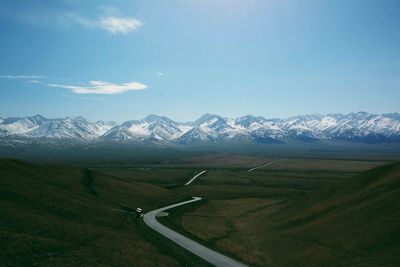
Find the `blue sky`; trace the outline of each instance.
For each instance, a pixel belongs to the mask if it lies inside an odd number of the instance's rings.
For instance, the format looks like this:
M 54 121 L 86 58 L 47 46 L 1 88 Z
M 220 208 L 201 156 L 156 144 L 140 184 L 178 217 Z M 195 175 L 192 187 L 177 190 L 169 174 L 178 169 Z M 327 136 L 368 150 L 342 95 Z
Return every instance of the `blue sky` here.
M 272 117 L 286 117 L 300 114 L 363 111 L 380 113 L 400 111 L 400 1 L 380 0 L 320 0 L 191 0 L 101 1 L 75 0 L 55 1 L 0 0 L 0 116 L 20 116 L 40 114 L 50 117 L 60 117 L 81 115 L 93 120 L 101 119 L 121 121 L 143 117 L 150 113 L 161 114 L 181 121 L 195 119 L 207 112 L 232 117 L 250 114 Z

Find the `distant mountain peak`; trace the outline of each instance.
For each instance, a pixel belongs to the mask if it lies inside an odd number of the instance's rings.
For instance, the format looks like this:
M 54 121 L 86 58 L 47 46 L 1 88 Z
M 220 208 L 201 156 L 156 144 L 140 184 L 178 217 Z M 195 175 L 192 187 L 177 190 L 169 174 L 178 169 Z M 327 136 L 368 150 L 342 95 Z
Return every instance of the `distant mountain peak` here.
M 163 116 L 151 114 L 141 120 L 132 120 L 121 123 L 98 121 L 92 122 L 81 116 L 51 119 L 38 115 L 27 117 L 20 117 L 0 118 L 0 135 L 1 139 L 24 138 L 35 139 L 39 138 L 62 139 L 92 141 L 100 140 L 104 141 L 111 140 L 117 141 L 154 142 L 152 141 L 180 144 L 185 144 L 203 142 L 241 142 L 276 143 L 289 142 L 295 140 L 309 142 L 317 142 L 321 140 L 339 140 L 361 142 L 400 142 L 400 113 L 376 114 L 364 112 L 344 114 L 330 114 L 326 115 L 314 114 L 297 116 L 286 119 L 268 119 L 250 114 L 233 119 L 225 118 L 215 114 L 206 113 L 194 122 L 180 123 Z
M 218 115 L 209 113 L 206 113 L 204 114 L 198 119 L 194 122 L 196 125 L 199 125 L 216 118 L 217 119 L 222 119 L 222 117 Z
M 171 122 L 172 120 L 165 116 L 155 115 L 157 114 L 151 114 L 147 116 L 142 120 L 150 123 L 154 122 L 165 121 Z

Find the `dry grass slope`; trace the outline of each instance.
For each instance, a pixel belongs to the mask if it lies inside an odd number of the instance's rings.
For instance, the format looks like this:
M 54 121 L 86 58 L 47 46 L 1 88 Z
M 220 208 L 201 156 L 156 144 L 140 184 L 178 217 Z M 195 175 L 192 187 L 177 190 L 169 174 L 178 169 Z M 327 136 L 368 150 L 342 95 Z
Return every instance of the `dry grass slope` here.
M 181 265 L 178 261 L 160 250 L 143 238 L 133 218 L 129 213 L 120 211 L 125 207 L 133 208 L 142 205 L 149 208 L 151 203 L 156 206 L 160 196 L 169 199 L 167 190 L 155 186 L 132 183 L 110 176 L 74 168 L 55 165 L 41 165 L 12 160 L 0 159 L 0 266 L 150 266 Z

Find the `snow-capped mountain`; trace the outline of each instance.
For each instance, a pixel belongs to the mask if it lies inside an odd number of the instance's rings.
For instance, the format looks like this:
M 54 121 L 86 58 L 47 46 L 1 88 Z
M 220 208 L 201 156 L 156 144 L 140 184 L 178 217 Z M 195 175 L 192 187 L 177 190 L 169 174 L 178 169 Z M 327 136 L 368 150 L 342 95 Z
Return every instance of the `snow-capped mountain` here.
M 180 137 L 177 141 L 184 144 L 198 142 L 213 142 L 218 140 L 225 139 L 225 135 L 230 132 L 234 130 L 228 122 L 228 120 L 217 115 L 207 113 L 193 123 L 193 128 L 192 128 Z
M 286 132 L 304 136 L 310 140 L 333 139 L 359 141 L 383 141 L 398 140 L 400 132 L 400 119 L 398 113 L 390 114 L 372 114 L 364 112 L 360 112 L 356 113 L 342 114 L 318 115 L 299 116 L 288 119 L 284 124 L 283 128 Z
M 73 139 L 92 140 L 100 136 L 104 131 L 95 124 L 82 117 L 78 116 L 79 117 L 70 117 L 59 119 L 54 119 L 50 120 L 46 123 L 24 134 L 28 137 L 39 138 L 48 138 L 69 139 Z
M 2 131 L 4 133 L 6 134 L 4 135 L 13 135 L 24 134 L 36 129 L 45 124 L 50 120 L 40 115 L 34 115 L 36 116 L 24 117 L 18 117 L 2 118 L 0 125 L 0 135 Z
M 175 122 L 166 117 L 162 116 L 152 115 L 148 115 L 145 119 L 141 120 L 137 120 L 127 121 L 110 129 L 110 130 L 100 137 L 104 140 L 129 140 L 140 141 L 148 139 L 154 139 L 158 140 L 167 141 L 175 139 L 179 137 L 185 133 L 188 129 L 187 125 L 180 123 Z
M 94 123 L 97 127 L 99 130 L 98 134 L 102 135 L 104 134 L 117 125 L 117 123 L 113 121 L 107 121 L 99 120 Z
M 282 143 L 292 140 L 307 142 L 315 142 L 323 140 L 338 140 L 364 142 L 400 142 L 400 113 L 374 114 L 363 112 L 358 113 L 321 115 L 317 114 L 293 117 L 285 119 L 269 119 L 258 116 L 248 115 L 237 118 L 226 118 L 212 114 L 206 114 L 194 122 L 183 123 L 174 121 L 164 116 L 150 115 L 141 120 L 131 120 L 118 124 L 114 122 L 108 122 L 100 121 L 92 122 L 80 116 L 54 119 L 49 119 L 39 115 L 17 118 L 0 118 L 0 139 L 5 140 L 16 138 L 39 139 L 93 141 L 133 142 L 154 141 L 172 144 L 182 144 L 228 142 Z

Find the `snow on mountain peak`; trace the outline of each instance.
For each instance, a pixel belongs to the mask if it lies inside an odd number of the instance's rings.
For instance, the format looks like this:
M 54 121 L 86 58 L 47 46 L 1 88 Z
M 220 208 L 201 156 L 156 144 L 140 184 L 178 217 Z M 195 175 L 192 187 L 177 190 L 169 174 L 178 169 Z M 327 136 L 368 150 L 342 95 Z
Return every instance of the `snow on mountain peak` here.
M 33 130 L 48 122 L 48 119 L 47 119 L 40 115 L 34 115 L 36 116 L 26 117 L 12 117 L 3 119 L 0 125 L 0 129 L 11 134 L 23 134 Z
M 48 119 L 40 115 L 28 117 L 0 118 L 0 136 L 34 138 L 47 138 L 81 140 L 115 140 L 134 141 L 155 140 L 176 143 L 214 142 L 236 140 L 245 140 L 253 142 L 282 142 L 291 138 L 307 141 L 315 141 L 327 139 L 374 142 L 400 142 L 400 113 L 372 114 L 364 112 L 356 112 L 358 113 L 321 115 L 317 114 L 297 116 L 286 119 L 267 119 L 263 117 L 250 115 L 232 119 L 213 114 L 207 113 L 194 122 L 184 123 L 176 122 L 164 116 L 150 115 L 141 120 L 133 120 L 118 124 L 114 122 L 97 121 L 93 123 L 82 116 L 52 119 Z

